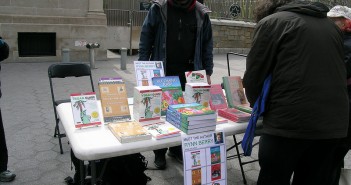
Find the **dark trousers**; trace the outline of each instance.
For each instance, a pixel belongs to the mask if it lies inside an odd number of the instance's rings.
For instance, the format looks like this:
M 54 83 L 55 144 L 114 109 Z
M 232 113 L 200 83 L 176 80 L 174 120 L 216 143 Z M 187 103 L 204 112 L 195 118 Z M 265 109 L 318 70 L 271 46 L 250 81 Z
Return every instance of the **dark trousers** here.
M 6 144 L 6 140 L 4 130 L 2 117 L 1 112 L 1 108 L 0 111 L 0 172 L 7 170 L 8 158 L 8 153 Z
M 332 178 L 333 169 L 332 171 L 333 156 L 340 139 L 311 140 L 305 139 L 295 139 L 280 137 L 269 135 L 262 135 L 260 139 L 258 156 L 261 169 L 259 175 L 257 185 L 290 185 L 291 178 L 293 175 L 292 185 L 330 185 Z
M 181 155 L 182 153 L 182 149 L 180 144 L 179 146 L 171 147 L 169 149 L 171 153 L 172 151 L 172 153 Z M 163 149 L 154 150 L 154 154 L 157 155 L 165 155 L 167 151 L 167 148 L 163 148 Z

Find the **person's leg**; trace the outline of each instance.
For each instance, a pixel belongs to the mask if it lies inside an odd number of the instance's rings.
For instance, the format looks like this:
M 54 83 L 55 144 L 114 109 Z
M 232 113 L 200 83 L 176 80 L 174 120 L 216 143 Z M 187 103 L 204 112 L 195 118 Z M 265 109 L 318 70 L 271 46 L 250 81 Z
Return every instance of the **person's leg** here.
M 258 153 L 260 167 L 260 171 L 257 183 L 257 185 L 290 185 L 290 181 L 296 161 L 301 155 L 300 150 L 297 149 L 298 147 L 294 139 L 290 139 L 286 138 L 269 135 L 263 135 L 260 137 L 259 148 L 259 155 Z
M 167 148 L 163 148 L 163 149 L 154 150 L 155 158 L 154 162 L 155 166 L 159 169 L 165 169 L 166 165 L 166 162 L 165 155 L 167 151 Z
M 304 151 L 303 156 L 297 163 L 297 167 L 294 171 L 294 176 L 292 185 L 330 185 L 333 179 L 332 177 L 333 169 L 334 158 L 335 152 L 340 140 L 338 139 L 329 139 L 327 140 L 316 140 L 312 141 L 308 149 Z
M 332 183 L 331 185 L 339 185 L 339 181 L 341 172 L 341 168 L 343 168 L 344 164 L 344 158 L 348 152 L 349 149 L 345 147 L 339 147 L 336 151 L 334 157 L 334 161 L 332 169 L 334 170 L 332 177 L 333 178 Z
M 183 163 L 182 147 L 181 145 L 177 146 L 171 147 L 169 149 L 168 155 L 175 158 L 178 162 Z

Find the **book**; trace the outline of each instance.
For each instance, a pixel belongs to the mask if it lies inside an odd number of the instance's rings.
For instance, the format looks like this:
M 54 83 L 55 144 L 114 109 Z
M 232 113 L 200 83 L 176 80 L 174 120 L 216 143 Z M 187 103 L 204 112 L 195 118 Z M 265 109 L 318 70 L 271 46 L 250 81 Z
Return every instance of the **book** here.
M 210 148 L 211 156 L 211 164 L 221 163 L 219 162 L 221 162 L 220 147 L 221 146 L 214 146 L 216 147 L 212 147 Z
M 90 126 L 101 125 L 100 115 L 99 114 L 98 103 L 96 97 L 96 93 L 94 92 L 89 92 L 87 93 L 74 93 L 70 95 L 72 110 L 73 115 L 74 119 L 74 123 L 76 128 L 88 127 Z
M 155 86 L 159 86 L 162 90 L 162 97 L 161 112 L 161 116 L 167 115 L 166 114 L 166 112 L 169 105 L 180 104 L 181 104 L 185 103 L 181 86 L 180 81 L 178 76 L 169 76 L 165 77 L 154 77 L 152 78 L 152 82 Z
M 201 172 L 201 168 L 197 168 L 199 169 L 193 169 L 191 170 L 192 178 L 191 176 L 192 180 L 192 185 L 200 185 L 202 184 L 201 177 L 202 177 Z
M 252 112 L 252 108 L 248 105 L 250 104 L 245 104 L 241 105 L 236 105 L 233 107 L 239 110 L 244 112 L 249 113 L 251 114 Z
M 216 119 L 217 117 L 218 116 L 214 113 L 216 112 L 212 110 L 208 107 L 206 107 L 197 103 L 189 103 L 191 104 L 186 104 L 170 105 L 169 108 L 171 114 L 173 113 L 179 118 L 181 118 L 187 121 L 199 120 L 210 119 Z
M 211 86 L 209 84 L 205 83 L 186 83 L 185 90 L 185 95 L 184 93 L 185 99 L 185 103 L 198 103 L 203 105 L 203 106 L 207 107 L 209 106 L 210 96 L 210 90 Z
M 180 132 L 182 132 L 169 123 L 164 122 L 160 122 L 158 123 L 154 123 L 146 125 L 143 125 L 143 126 L 152 136 L 152 137 L 156 139 L 156 140 L 161 139 L 172 137 L 180 136 Z
M 118 78 L 104 78 L 99 80 L 98 85 L 100 93 L 100 97 L 104 122 L 107 123 L 118 121 L 124 121 L 129 120 L 131 119 L 126 88 L 125 84 L 122 79 Z
M 223 78 L 223 84 L 226 95 L 227 100 L 229 109 L 230 108 L 234 108 L 235 105 L 246 104 L 247 104 L 247 102 L 246 95 L 245 95 L 242 83 L 242 80 L 240 76 L 226 76 L 224 77 Z
M 216 180 L 221 179 L 221 165 L 220 163 L 218 164 L 211 165 L 211 181 L 212 181 Z
M 134 88 L 134 92 L 133 117 L 135 121 L 142 122 L 155 120 L 159 120 L 161 116 L 161 104 L 162 90 L 160 87 L 156 86 L 139 86 Z
M 163 63 L 162 61 L 134 61 L 134 65 L 136 78 L 137 82 L 137 86 L 151 86 L 152 84 L 152 78 L 155 77 L 163 77 L 165 76 L 164 72 Z
M 250 119 L 251 115 L 251 114 L 244 112 L 234 108 L 229 108 L 227 109 L 219 109 L 218 111 L 218 115 L 225 118 L 235 122 L 241 123 L 239 122 L 246 122 Z
M 140 123 L 133 121 L 129 121 L 131 122 L 116 122 L 108 124 L 108 127 L 111 131 L 121 143 L 126 143 L 140 141 L 144 140 L 148 140 L 152 138 L 152 135 L 145 130 L 141 125 Z
M 217 116 L 216 124 L 217 122 L 217 124 L 228 123 L 228 120 L 224 118 Z
M 200 70 L 198 71 L 189 71 L 185 72 L 186 82 L 189 83 L 208 83 L 207 79 L 206 72 L 205 70 Z
M 222 88 L 220 84 L 212 84 L 210 90 L 210 101 L 209 101 L 211 109 L 214 110 L 223 109 L 228 108 L 228 107 L 225 96 L 224 95 Z

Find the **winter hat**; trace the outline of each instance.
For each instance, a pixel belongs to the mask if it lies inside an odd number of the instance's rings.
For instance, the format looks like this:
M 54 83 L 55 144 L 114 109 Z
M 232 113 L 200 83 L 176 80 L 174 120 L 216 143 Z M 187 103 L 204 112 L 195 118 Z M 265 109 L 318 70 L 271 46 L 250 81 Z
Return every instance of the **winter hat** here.
M 349 8 L 346 6 L 336 5 L 338 6 L 335 6 L 331 9 L 330 10 L 327 14 L 328 17 L 343 17 L 347 19 L 351 20 L 351 8 Z

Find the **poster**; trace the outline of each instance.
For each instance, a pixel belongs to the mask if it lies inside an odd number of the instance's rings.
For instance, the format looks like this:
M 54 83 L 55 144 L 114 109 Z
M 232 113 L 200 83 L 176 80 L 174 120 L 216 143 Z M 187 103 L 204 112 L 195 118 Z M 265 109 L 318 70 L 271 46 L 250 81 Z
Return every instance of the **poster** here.
M 182 137 L 182 144 L 184 163 L 184 185 L 226 185 L 227 180 L 226 157 L 226 153 L 225 136 L 223 131 L 219 131 L 215 132 L 208 132 L 199 134 L 187 135 Z
M 135 72 L 137 84 L 137 86 L 152 86 L 152 78 L 155 77 L 162 77 L 166 76 L 164 74 L 163 62 L 161 61 L 134 61 Z

